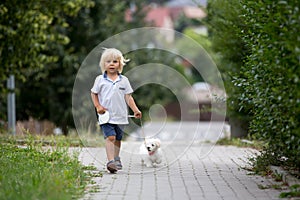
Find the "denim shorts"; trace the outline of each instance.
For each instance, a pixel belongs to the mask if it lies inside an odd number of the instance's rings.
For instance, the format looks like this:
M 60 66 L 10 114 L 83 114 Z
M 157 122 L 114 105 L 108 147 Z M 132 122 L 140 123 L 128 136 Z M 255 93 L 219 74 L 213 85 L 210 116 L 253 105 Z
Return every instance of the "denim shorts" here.
M 122 140 L 123 134 L 124 129 L 125 125 L 120 125 L 107 123 L 105 124 L 100 125 L 101 128 L 104 135 L 104 137 L 105 139 L 110 136 L 115 136 L 118 141 Z

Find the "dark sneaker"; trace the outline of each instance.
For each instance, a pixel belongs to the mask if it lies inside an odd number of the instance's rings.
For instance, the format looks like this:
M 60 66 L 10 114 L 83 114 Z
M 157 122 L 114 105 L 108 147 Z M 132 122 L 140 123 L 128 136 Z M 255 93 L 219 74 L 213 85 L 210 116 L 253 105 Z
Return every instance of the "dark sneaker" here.
M 114 159 L 115 163 L 115 164 L 118 170 L 122 170 L 122 166 L 121 162 L 120 157 L 115 157 L 115 161 Z
M 112 160 L 107 163 L 107 168 L 110 172 L 111 173 L 116 173 L 118 170 L 116 165 L 114 161 L 115 160 Z

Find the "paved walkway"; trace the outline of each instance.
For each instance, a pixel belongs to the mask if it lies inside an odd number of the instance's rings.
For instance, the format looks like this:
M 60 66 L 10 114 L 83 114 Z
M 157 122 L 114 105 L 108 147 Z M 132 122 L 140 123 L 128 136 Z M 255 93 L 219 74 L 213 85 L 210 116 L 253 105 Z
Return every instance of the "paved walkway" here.
M 147 168 L 141 166 L 138 150 L 142 142 L 131 141 L 122 143 L 121 157 L 124 169 L 116 174 L 110 174 L 105 170 L 106 157 L 104 148 L 83 148 L 78 159 L 85 165 L 94 165 L 103 173 L 103 177 L 95 177 L 94 181 L 99 188 L 97 192 L 87 194 L 83 199 L 91 199 L 98 200 L 102 199 L 147 200 L 157 199 L 180 200 L 191 199 L 199 200 L 203 199 L 214 200 L 222 199 L 227 200 L 238 200 L 243 199 L 247 200 L 256 199 L 262 200 L 269 199 L 279 199 L 280 191 L 273 189 L 259 189 L 276 184 L 273 180 L 254 175 L 249 175 L 250 172 L 242 168 L 248 166 L 248 158 L 254 155 L 255 150 L 230 146 L 217 146 L 207 143 L 200 142 L 191 144 L 178 141 L 170 143 L 166 142 L 162 142 L 163 159 L 163 163 L 155 168 Z

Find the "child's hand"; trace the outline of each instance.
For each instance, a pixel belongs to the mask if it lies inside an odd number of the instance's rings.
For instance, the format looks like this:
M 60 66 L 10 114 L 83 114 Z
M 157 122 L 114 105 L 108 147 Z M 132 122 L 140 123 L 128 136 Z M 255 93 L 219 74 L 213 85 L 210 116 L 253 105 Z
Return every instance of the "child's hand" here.
M 105 113 L 107 109 L 100 105 L 96 107 L 97 113 L 102 114 L 104 114 Z
M 137 110 L 139 111 L 135 111 L 134 113 L 134 117 L 139 119 L 142 118 L 142 114 L 141 111 Z

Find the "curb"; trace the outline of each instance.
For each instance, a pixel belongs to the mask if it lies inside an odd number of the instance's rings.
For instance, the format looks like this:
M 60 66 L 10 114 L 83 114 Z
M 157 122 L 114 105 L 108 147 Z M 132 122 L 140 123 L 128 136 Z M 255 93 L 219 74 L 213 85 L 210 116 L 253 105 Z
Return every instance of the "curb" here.
M 300 180 L 281 168 L 281 167 L 274 166 L 270 166 L 270 167 L 273 172 L 278 174 L 281 175 L 282 179 L 283 182 L 288 184 L 288 186 L 296 185 L 296 184 L 300 185 Z

